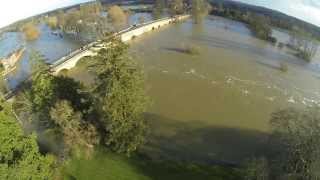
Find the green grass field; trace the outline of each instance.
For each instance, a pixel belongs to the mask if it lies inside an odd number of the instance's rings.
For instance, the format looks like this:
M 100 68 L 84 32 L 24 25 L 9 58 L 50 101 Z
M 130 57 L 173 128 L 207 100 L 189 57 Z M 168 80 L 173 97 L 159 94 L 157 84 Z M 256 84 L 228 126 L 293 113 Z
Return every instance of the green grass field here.
M 155 162 L 141 158 L 136 157 L 130 158 L 109 152 L 99 151 L 90 160 L 78 158 L 71 159 L 65 166 L 63 172 L 65 180 L 115 180 L 191 180 L 234 180 L 241 180 L 239 171 L 231 168 L 226 168 L 218 166 L 209 167 L 187 164 L 189 165 L 170 162 Z

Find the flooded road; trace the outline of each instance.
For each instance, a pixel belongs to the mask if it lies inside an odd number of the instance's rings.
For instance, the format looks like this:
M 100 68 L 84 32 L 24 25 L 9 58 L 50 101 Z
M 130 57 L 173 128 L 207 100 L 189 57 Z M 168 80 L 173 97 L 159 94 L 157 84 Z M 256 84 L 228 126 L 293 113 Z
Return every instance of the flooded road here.
M 281 50 L 266 42 L 254 38 L 244 24 L 216 17 L 210 17 L 201 25 L 196 25 L 189 21 L 184 23 L 166 27 L 134 40 L 131 44 L 131 54 L 143 65 L 147 78 L 147 90 L 153 101 L 147 115 L 152 125 L 150 142 L 144 150 L 157 158 L 176 158 L 182 160 L 213 162 L 214 161 L 235 162 L 248 158 L 254 154 L 264 154 L 268 151 L 266 135 L 269 131 L 269 119 L 272 112 L 280 109 L 294 106 L 299 107 L 311 106 L 320 102 L 320 81 L 316 66 L 316 58 L 311 65 L 306 63 L 302 60 L 296 58 L 285 49 Z M 200 55 L 189 55 L 178 50 L 189 45 L 197 46 L 200 50 Z M 288 36 L 280 31 L 274 30 L 274 36 L 283 41 L 287 40 Z M 280 72 L 280 63 L 285 63 L 288 67 L 288 72 Z

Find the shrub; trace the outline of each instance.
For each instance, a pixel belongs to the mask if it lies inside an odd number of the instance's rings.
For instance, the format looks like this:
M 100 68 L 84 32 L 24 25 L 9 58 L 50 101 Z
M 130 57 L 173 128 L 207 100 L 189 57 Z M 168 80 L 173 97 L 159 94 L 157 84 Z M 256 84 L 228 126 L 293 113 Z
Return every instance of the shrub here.
M 108 9 L 108 17 L 112 23 L 117 24 L 125 23 L 127 19 L 127 15 L 122 8 L 116 5 L 112 6 Z
M 25 37 L 28 41 L 32 41 L 37 39 L 39 37 L 40 33 L 39 29 L 32 23 L 28 23 L 24 25 L 22 29 L 23 32 Z
M 271 142 L 270 146 L 275 147 L 274 151 L 275 153 L 272 161 L 274 162 L 272 166 L 277 171 L 272 171 L 274 178 L 271 179 L 309 180 L 315 180 L 320 178 L 319 169 L 320 153 L 319 148 L 320 150 L 320 112 L 318 107 L 314 106 L 313 108 L 297 109 L 299 108 L 289 108 L 274 112 L 271 115 L 270 123 L 271 127 Z
M 245 162 L 244 179 L 249 180 L 265 180 L 269 179 L 269 168 L 268 161 L 266 158 L 262 157 L 263 158 L 256 158 L 250 159 Z
M 145 23 L 145 18 L 142 16 L 141 15 L 138 19 L 139 23 L 141 24 Z
M 0 73 L 2 73 L 5 69 L 2 63 L 0 63 Z
M 88 65 L 88 61 L 90 61 L 90 57 L 86 56 L 82 58 L 76 63 L 76 67 L 87 67 Z
M 278 48 L 281 49 L 284 47 L 284 43 L 280 42 L 278 44 Z
M 67 69 L 62 69 L 61 71 L 60 69 L 59 75 L 66 76 L 68 75 L 68 71 L 70 70 Z
M 47 25 L 52 29 L 55 30 L 53 29 L 57 29 L 58 25 L 58 18 L 55 16 L 51 16 L 53 17 L 48 17 L 47 21 Z
M 279 69 L 283 72 L 287 72 L 288 70 L 288 65 L 282 62 L 280 64 L 280 68 Z
M 189 54 L 193 55 L 197 55 L 200 54 L 200 48 L 198 46 L 190 45 L 186 47 L 184 51 Z
M 39 152 L 39 148 L 37 142 L 37 138 L 35 134 L 30 135 L 25 133 L 21 127 L 12 111 L 12 105 L 6 102 L 1 104 L 2 111 L 0 113 L 0 142 L 1 146 L 0 153 L 0 179 L 8 179 L 13 180 L 22 179 L 26 180 L 27 179 L 54 179 L 54 173 L 56 164 L 55 157 L 50 155 L 43 155 Z
M 277 42 L 277 39 L 274 37 L 270 36 L 269 38 L 268 36 L 268 41 L 272 43 L 274 46 Z
M 265 16 L 255 15 L 253 15 L 249 17 L 248 24 L 251 30 L 257 38 L 264 40 L 269 40 L 273 37 L 271 37 L 272 31 L 267 19 Z
M 308 62 L 310 62 L 315 55 L 317 51 L 318 47 L 318 43 L 313 36 L 309 33 L 302 29 L 296 28 L 294 28 L 290 33 L 290 41 L 289 39 L 290 48 L 296 51 L 296 56 Z
M 6 95 L 4 94 L 8 93 L 8 90 L 6 82 L 4 78 L 0 78 L 0 94 L 2 95 Z
M 308 62 L 311 62 L 313 55 L 310 53 L 306 51 L 305 51 L 298 49 L 300 50 L 297 50 L 296 56 Z

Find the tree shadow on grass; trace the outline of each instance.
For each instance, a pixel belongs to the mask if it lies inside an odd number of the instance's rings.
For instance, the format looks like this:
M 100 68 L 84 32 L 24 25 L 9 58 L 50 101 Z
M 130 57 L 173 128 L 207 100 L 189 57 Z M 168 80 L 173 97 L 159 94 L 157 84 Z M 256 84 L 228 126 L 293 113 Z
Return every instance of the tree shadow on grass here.
M 183 121 L 179 121 L 154 114 L 146 114 L 146 117 L 149 121 L 151 125 L 151 131 L 148 137 L 148 143 L 140 150 L 150 158 L 156 160 L 171 160 L 185 162 L 194 162 L 204 164 L 213 164 L 235 165 L 240 163 L 246 159 L 256 156 L 266 156 L 272 151 L 268 144 L 268 140 L 269 134 L 254 130 L 250 130 L 222 127 L 218 127 L 202 123 L 204 121 L 193 121 L 187 122 Z
M 129 158 L 123 155 L 110 152 L 104 148 L 100 148 L 91 159 L 87 159 L 83 158 L 79 159 L 72 159 L 62 170 L 63 175 L 65 180 L 88 180 L 86 179 L 95 180 L 107 179 L 110 180 L 179 180 L 220 180 L 237 180 L 241 179 L 241 175 L 240 170 L 232 167 L 212 166 L 207 166 L 188 163 L 180 163 L 172 161 L 154 161 L 147 158 L 143 155 L 134 155 Z
M 131 163 L 136 167 L 139 172 L 143 174 L 150 179 L 155 180 L 201 180 L 241 180 L 242 178 L 241 170 L 233 167 L 223 166 L 214 165 L 214 166 L 194 164 L 195 163 L 184 163 L 172 161 L 158 161 L 146 160 L 140 157 L 139 158 L 135 157 L 136 158 L 131 159 Z

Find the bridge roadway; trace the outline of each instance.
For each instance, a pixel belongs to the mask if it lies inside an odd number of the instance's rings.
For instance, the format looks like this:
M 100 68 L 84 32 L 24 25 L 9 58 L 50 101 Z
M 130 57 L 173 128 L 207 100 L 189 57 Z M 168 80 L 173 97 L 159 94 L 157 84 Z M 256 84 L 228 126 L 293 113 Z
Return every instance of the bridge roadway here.
M 181 15 L 177 16 L 164 18 L 157 20 L 139 24 L 128 27 L 130 28 L 125 29 L 113 34 L 113 36 L 119 37 L 122 42 L 126 42 L 142 35 L 147 32 L 152 31 L 161 27 L 175 22 L 184 20 L 190 17 L 190 15 Z M 77 62 L 83 57 L 87 56 L 91 56 L 95 54 L 95 50 L 99 49 L 103 45 L 101 40 L 96 41 L 86 45 L 59 59 L 50 65 L 53 74 L 57 75 L 61 70 L 66 69 L 70 69 L 76 66 Z M 4 97 L 5 99 L 9 99 L 13 97 L 21 87 L 21 85 L 19 85 L 8 92 Z M 30 77 L 25 80 L 28 81 Z

